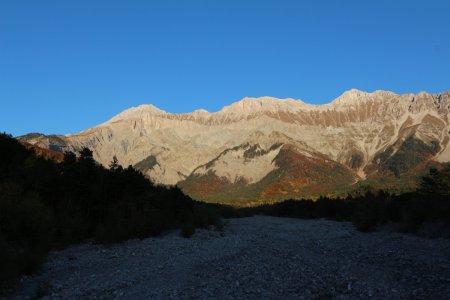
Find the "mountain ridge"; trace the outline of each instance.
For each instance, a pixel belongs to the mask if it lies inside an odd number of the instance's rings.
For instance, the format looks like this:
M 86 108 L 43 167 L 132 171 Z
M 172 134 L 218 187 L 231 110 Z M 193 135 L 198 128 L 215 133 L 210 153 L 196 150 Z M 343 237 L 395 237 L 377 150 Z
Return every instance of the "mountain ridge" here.
M 235 108 L 242 108 L 250 106 L 252 102 L 257 103 L 262 107 L 264 102 L 270 102 L 280 104 L 283 102 L 288 102 L 294 105 L 299 105 L 299 108 L 312 107 L 319 109 L 324 106 L 327 106 L 334 103 L 338 104 L 342 103 L 342 99 L 354 98 L 362 95 L 375 95 L 380 94 L 399 95 L 390 91 L 380 90 L 376 90 L 373 92 L 367 92 L 356 89 L 351 89 L 346 91 L 328 103 L 320 104 L 314 104 L 306 102 L 300 99 L 288 98 L 280 98 L 272 96 L 249 97 L 249 96 L 244 97 L 237 101 L 223 107 L 219 111 L 211 112 L 203 108 L 196 109 L 190 112 L 176 113 L 169 112 L 159 108 L 152 104 L 142 104 L 126 109 L 109 120 L 115 120 L 120 116 L 131 115 L 131 112 L 136 111 L 145 111 L 152 112 L 156 114 L 182 115 L 195 114 L 202 114 L 206 113 L 210 115 L 231 111 Z
M 401 94 L 397 94 L 391 91 L 383 90 L 376 90 L 372 92 L 368 92 L 352 88 L 343 93 L 329 102 L 321 104 L 314 104 L 306 102 L 300 99 L 288 98 L 281 98 L 270 96 L 251 97 L 247 96 L 237 101 L 223 107 L 219 110 L 215 112 L 211 112 L 203 108 L 196 109 L 190 112 L 176 113 L 169 112 L 159 108 L 152 104 L 141 104 L 137 106 L 131 107 L 119 113 L 106 122 L 113 122 L 118 120 L 122 117 L 133 117 L 133 115 L 141 113 L 151 113 L 157 115 L 173 115 L 177 116 L 194 114 L 211 116 L 229 112 L 242 111 L 251 112 L 253 107 L 254 111 L 293 109 L 307 109 L 324 110 L 332 108 L 338 108 L 339 105 L 348 105 L 360 103 L 363 100 L 374 100 L 378 97 L 388 96 L 392 97 L 401 96 L 433 96 L 450 93 L 450 91 L 445 91 L 440 93 L 434 94 L 423 91 L 416 94 L 411 93 Z
M 383 173 L 393 176 L 400 176 L 429 161 L 445 162 L 450 160 L 449 134 L 450 130 L 450 91 L 432 95 L 426 92 L 399 95 L 392 92 L 380 90 L 371 93 L 351 89 L 327 104 L 315 105 L 291 98 L 281 99 L 272 97 L 244 98 L 215 112 L 199 110 L 190 113 L 172 114 L 150 105 L 143 105 L 126 110 L 100 125 L 65 137 L 58 136 L 60 145 L 55 149 L 76 151 L 85 146 L 93 150 L 95 158 L 103 165 L 108 165 L 114 155 L 125 165 L 135 165 L 156 183 L 173 185 L 178 184 L 189 187 L 190 195 L 195 197 L 201 194 L 201 189 L 212 190 L 205 186 L 209 182 L 215 185 L 218 192 L 237 184 L 247 190 L 252 187 L 253 198 L 282 197 L 301 197 L 304 191 L 313 191 L 341 189 L 342 184 L 361 182 Z M 24 140 L 42 147 L 56 147 L 50 139 L 35 136 Z M 320 175 L 320 168 L 329 172 L 337 172 L 336 179 Z M 282 155 L 290 157 L 291 166 L 274 163 L 287 160 Z M 282 145 L 279 152 L 268 151 L 275 145 Z M 291 182 L 290 186 L 276 181 L 283 180 Z M 290 175 L 279 175 L 280 170 Z M 316 174 L 316 178 L 311 179 L 310 174 Z M 301 161 L 303 165 L 297 165 L 297 161 Z

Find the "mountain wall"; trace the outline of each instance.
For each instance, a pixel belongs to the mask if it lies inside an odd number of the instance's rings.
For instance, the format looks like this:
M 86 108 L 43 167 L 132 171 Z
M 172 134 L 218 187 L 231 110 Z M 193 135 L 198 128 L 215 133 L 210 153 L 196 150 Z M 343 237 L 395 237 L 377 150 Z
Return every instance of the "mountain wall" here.
M 155 182 L 168 185 L 178 184 L 191 196 L 213 202 L 244 203 L 345 192 L 358 183 L 372 180 L 398 182 L 399 178 L 416 174 L 431 163 L 450 161 L 449 139 L 450 135 L 450 91 L 439 94 L 420 93 L 400 95 L 386 91 L 365 92 L 353 89 L 346 92 L 328 104 L 312 105 L 299 100 L 267 97 L 255 98 L 245 98 L 214 113 L 201 110 L 183 114 L 172 114 L 150 105 L 143 105 L 126 110 L 104 123 L 93 128 L 69 136 L 55 136 L 33 135 L 21 137 L 27 142 L 54 150 L 78 150 L 85 146 L 93 150 L 95 159 L 107 166 L 115 154 L 122 165 L 132 165 L 139 169 Z

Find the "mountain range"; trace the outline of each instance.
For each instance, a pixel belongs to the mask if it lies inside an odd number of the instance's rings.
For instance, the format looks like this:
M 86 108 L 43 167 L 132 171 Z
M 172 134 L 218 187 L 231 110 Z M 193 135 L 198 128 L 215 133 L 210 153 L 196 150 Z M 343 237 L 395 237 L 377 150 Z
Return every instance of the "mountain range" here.
M 271 97 L 245 98 L 213 113 L 203 110 L 180 114 L 168 113 L 152 105 L 143 105 L 125 110 L 101 125 L 70 135 L 46 135 L 34 133 L 19 137 L 21 141 L 46 149 L 59 152 L 78 151 L 83 147 L 91 148 L 98 163 L 108 166 L 115 155 L 123 166 L 131 165 L 140 170 L 155 183 L 167 185 L 178 185 L 189 195 L 195 199 L 239 205 L 248 205 L 290 198 L 317 197 L 321 195 L 338 196 L 369 186 L 397 190 L 414 188 L 417 178 L 428 166 L 450 161 L 450 91 L 432 95 L 424 91 L 417 94 L 397 94 L 387 91 L 377 91 L 370 93 L 352 89 L 327 104 L 314 105 L 293 99 L 279 99 Z

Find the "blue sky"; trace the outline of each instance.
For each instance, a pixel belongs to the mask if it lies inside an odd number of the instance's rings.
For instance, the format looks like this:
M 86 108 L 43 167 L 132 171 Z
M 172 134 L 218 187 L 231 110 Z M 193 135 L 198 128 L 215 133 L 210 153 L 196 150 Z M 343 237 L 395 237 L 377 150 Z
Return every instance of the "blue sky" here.
M 73 133 L 103 122 L 128 107 L 149 103 L 170 112 L 187 112 L 200 108 L 215 111 L 246 96 L 260 96 L 291 97 L 311 103 L 326 103 L 352 87 L 368 91 L 380 89 L 403 93 L 425 90 L 435 93 L 450 90 L 450 1 L 406 1 L 398 0 L 356 1 L 218 0 L 105 1 L 63 0 L 48 1 L 0 0 L 0 130 L 18 135 L 30 132 L 57 133 Z

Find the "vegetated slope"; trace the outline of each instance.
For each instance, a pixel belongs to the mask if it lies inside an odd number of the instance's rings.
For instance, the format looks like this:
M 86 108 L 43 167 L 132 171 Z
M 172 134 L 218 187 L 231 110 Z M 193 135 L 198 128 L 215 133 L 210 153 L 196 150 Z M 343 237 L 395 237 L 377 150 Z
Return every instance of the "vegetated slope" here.
M 179 189 L 175 187 L 168 188 L 154 185 L 139 172 L 130 166 L 124 169 L 114 160 L 108 170 L 95 162 L 89 149 L 84 147 L 77 158 L 74 153 L 66 152 L 63 161 L 59 163 L 36 154 L 36 145 L 32 150 L 6 134 L 0 134 L 0 286 L 5 282 L 15 278 L 22 273 L 28 273 L 37 268 L 45 257 L 49 249 L 93 239 L 98 242 L 109 243 L 159 234 L 162 230 L 183 227 L 186 235 L 192 234 L 194 227 L 208 226 L 212 224 L 220 225 L 217 209 L 194 201 Z
M 64 159 L 64 154 L 60 152 L 41 147 L 35 144 L 31 144 L 26 142 L 22 142 L 22 146 L 23 145 L 28 149 L 29 149 L 33 150 L 36 155 L 43 158 L 53 160 L 56 162 L 62 162 Z
M 300 151 L 291 145 L 280 145 L 275 144 L 268 150 L 277 151 L 276 156 L 269 158 L 273 169 L 259 180 L 252 182 L 247 182 L 244 176 L 238 177 L 233 181 L 224 176 L 218 176 L 214 167 L 221 163 L 226 164 L 230 161 L 220 162 L 220 157 L 210 164 L 203 167 L 203 174 L 195 172 L 185 180 L 179 183 L 180 187 L 189 194 L 198 199 L 209 202 L 225 202 L 240 206 L 246 206 L 283 199 L 300 195 L 310 196 L 331 194 L 335 194 L 356 181 L 358 177 L 351 169 L 336 162 L 329 160 L 322 155 Z M 264 150 L 254 155 L 259 156 L 269 155 Z M 249 157 L 246 162 L 241 163 L 245 165 L 257 158 Z M 246 151 L 255 149 L 255 146 L 247 146 Z
M 170 114 L 151 105 L 144 105 L 126 110 L 99 126 L 68 136 L 59 136 L 64 145 L 55 145 L 62 149 L 78 150 L 85 146 L 93 150 L 95 159 L 106 166 L 113 155 L 117 155 L 119 162 L 125 165 L 133 164 L 155 182 L 172 185 L 179 183 L 190 195 L 210 198 L 205 191 L 209 191 L 224 202 L 260 200 L 269 201 L 292 195 L 299 197 L 322 193 L 321 187 L 305 186 L 309 179 L 306 170 L 317 168 L 312 166 L 301 168 L 285 168 L 283 174 L 291 183 L 290 187 L 276 187 L 274 180 L 280 185 L 286 185 L 282 180 L 272 176 L 275 169 L 282 168 L 274 161 L 270 161 L 271 154 L 281 160 L 280 147 L 270 150 L 273 145 L 282 144 L 283 149 L 293 147 L 305 157 L 305 151 L 320 160 L 324 171 L 330 171 L 325 162 L 332 162 L 339 171 L 336 177 L 327 177 L 336 181 L 323 182 L 322 187 L 331 186 L 341 189 L 341 183 L 345 183 L 347 192 L 363 187 L 366 180 L 395 190 L 399 179 L 410 178 L 403 181 L 405 189 L 413 189 L 417 184 L 414 178 L 433 161 L 446 162 L 450 160 L 450 120 L 449 116 L 450 93 L 432 94 L 425 93 L 399 95 L 386 91 L 364 92 L 351 89 L 327 105 L 311 105 L 295 99 L 278 99 L 269 97 L 245 98 L 214 113 L 201 110 L 184 114 Z M 22 138 L 32 143 L 52 146 L 52 137 L 35 136 Z M 226 193 L 230 190 L 244 190 L 237 201 L 234 193 Z M 254 157 L 244 157 L 242 151 L 256 151 Z M 348 179 L 349 174 L 358 176 L 360 184 Z M 313 165 L 320 164 L 317 159 Z M 307 161 L 299 156 L 300 161 Z
M 450 238 L 450 162 L 438 167 L 431 167 L 428 174 L 420 178 L 420 183 L 416 191 L 404 193 L 397 195 L 380 190 L 375 192 L 367 191 L 366 193 L 355 196 L 348 196 L 341 198 L 320 197 L 319 199 L 288 200 L 281 202 L 241 209 L 251 214 L 263 214 L 282 217 L 305 218 L 324 218 L 336 220 L 352 221 L 356 228 L 362 231 L 371 231 L 385 224 L 389 224 L 390 228 L 405 232 L 418 234 L 433 238 L 440 237 Z
M 58 152 L 63 152 L 71 149 L 68 146 L 68 142 L 66 136 L 62 135 L 46 135 L 39 133 L 30 133 L 19 137 L 18 138 L 19 141 L 37 146 L 44 149 L 47 149 Z

